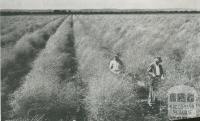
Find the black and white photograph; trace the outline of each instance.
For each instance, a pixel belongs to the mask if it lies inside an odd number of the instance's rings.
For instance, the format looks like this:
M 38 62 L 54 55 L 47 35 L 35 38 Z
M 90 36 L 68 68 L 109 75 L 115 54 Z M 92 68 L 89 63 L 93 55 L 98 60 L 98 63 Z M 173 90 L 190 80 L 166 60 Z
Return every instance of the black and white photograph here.
M 0 0 L 0 22 L 1 60 L 1 121 L 163 121 L 186 120 L 200 120 L 200 0 Z

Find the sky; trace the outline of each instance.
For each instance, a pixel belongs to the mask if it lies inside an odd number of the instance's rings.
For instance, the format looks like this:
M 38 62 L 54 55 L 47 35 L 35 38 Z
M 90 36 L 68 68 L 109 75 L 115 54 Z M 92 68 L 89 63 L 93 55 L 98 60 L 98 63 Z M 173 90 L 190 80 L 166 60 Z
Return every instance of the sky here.
M 104 8 L 109 9 L 107 8 L 114 9 L 162 9 L 175 8 L 192 9 L 196 9 L 200 10 L 200 0 L 0 0 L 0 8 L 3 9 L 96 9 L 102 9 Z

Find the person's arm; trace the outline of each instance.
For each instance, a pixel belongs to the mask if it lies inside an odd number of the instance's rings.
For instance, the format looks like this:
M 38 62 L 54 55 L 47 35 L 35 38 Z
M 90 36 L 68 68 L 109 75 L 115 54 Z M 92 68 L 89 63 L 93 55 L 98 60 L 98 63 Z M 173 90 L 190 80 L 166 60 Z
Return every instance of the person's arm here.
M 153 71 L 153 65 L 152 64 L 148 67 L 147 71 L 151 76 L 155 77 L 155 75 Z
M 111 60 L 109 67 L 111 69 L 113 69 L 113 62 Z
M 161 78 L 162 79 L 164 79 L 164 74 L 165 76 L 162 65 L 160 65 Z
M 120 66 L 120 70 L 124 72 L 125 70 L 125 66 L 121 60 L 119 62 Z

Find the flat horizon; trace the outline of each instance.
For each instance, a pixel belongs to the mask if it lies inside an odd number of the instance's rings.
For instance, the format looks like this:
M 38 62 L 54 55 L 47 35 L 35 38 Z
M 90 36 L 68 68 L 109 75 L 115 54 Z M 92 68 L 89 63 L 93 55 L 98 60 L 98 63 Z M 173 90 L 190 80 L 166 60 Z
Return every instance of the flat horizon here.
M 40 1 L 32 0 L 11 0 L 13 1 L 5 0 L 1 0 L 0 8 L 3 9 L 36 9 L 34 10 L 41 9 L 196 9 L 200 10 L 200 1 L 198 0 L 66 0 L 38 0 Z

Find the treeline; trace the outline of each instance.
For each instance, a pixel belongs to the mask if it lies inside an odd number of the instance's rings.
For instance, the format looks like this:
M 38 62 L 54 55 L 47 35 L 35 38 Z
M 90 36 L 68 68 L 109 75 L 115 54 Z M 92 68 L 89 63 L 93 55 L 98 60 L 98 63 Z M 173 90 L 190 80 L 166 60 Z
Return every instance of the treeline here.
M 120 9 L 122 10 L 118 9 L 80 9 L 74 10 L 76 9 L 65 9 L 67 10 L 61 9 L 63 10 L 2 10 L 0 11 L 0 15 L 27 15 L 31 14 L 36 15 L 45 14 L 49 15 L 53 14 L 160 14 L 158 13 L 167 14 L 171 14 L 188 13 L 200 13 L 200 11 L 198 10 L 169 10 L 164 10 L 160 9 L 156 10 L 152 9 Z

